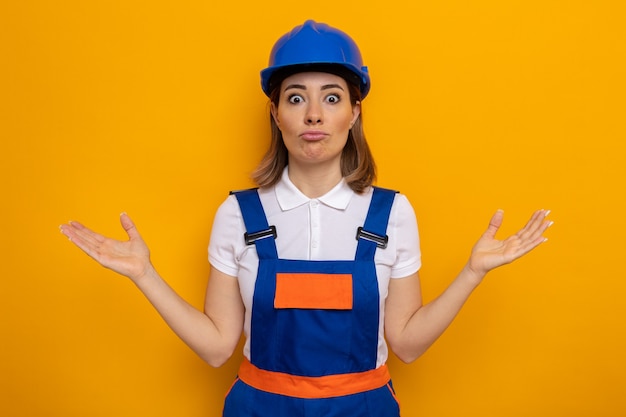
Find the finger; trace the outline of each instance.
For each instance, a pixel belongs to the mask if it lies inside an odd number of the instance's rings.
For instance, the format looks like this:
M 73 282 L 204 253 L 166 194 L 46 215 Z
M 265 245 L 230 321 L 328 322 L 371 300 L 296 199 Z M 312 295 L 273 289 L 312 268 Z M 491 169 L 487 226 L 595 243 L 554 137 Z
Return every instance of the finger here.
M 544 241 L 548 239 L 543 236 L 547 229 L 551 227 L 554 223 L 553 221 L 547 220 L 544 218 L 539 225 L 535 231 L 529 238 L 531 240 L 540 239 Z
M 544 210 L 538 210 L 533 213 L 528 221 L 515 235 L 521 239 L 527 239 L 529 235 L 535 232 L 537 228 L 541 225 L 541 221 L 544 216 Z
M 78 222 L 74 221 L 70 221 L 69 224 L 74 232 L 81 237 L 86 240 L 90 240 L 97 243 L 103 243 L 107 238 L 95 232 Z
M 525 240 L 533 240 L 540 236 L 552 223 L 545 220 L 546 216 L 551 212 L 548 210 L 538 210 L 533 214 L 528 222 L 517 234 L 518 237 Z
M 65 235 L 71 241 L 75 243 L 79 240 L 84 244 L 92 245 L 93 246 L 99 244 L 96 240 L 84 231 L 85 227 L 79 224 L 80 223 L 70 221 L 66 224 L 59 226 L 61 233 Z
M 520 240 L 520 246 L 518 251 L 521 257 L 524 254 L 529 252 L 541 244 L 549 240 L 543 235 L 546 230 L 553 225 L 552 221 L 545 220 L 545 216 L 550 213 L 548 212 L 543 214 L 544 218 L 534 232 L 526 237 L 524 240 Z
M 87 234 L 75 227 L 70 224 L 65 225 L 61 225 L 60 230 L 72 243 L 84 252 L 89 256 L 97 260 L 98 258 L 98 248 L 100 244 L 97 242 Z
M 83 226 L 82 228 L 73 227 L 73 235 L 71 239 L 72 241 L 76 241 L 79 238 L 83 245 L 87 245 L 93 250 L 97 250 L 105 245 L 110 239 L 95 232 Z
M 520 257 L 531 251 L 546 241 L 547 239 L 542 236 L 540 236 L 536 238 L 535 239 L 526 241 L 523 245 L 520 246 L 517 257 Z
M 489 226 L 484 234 L 485 237 L 494 238 L 502 223 L 504 214 L 503 210 L 499 209 L 494 214 L 490 220 Z
M 137 239 L 141 239 L 141 236 L 136 227 L 134 223 L 131 219 L 125 212 L 120 215 L 120 221 L 122 226 L 128 235 L 131 240 Z

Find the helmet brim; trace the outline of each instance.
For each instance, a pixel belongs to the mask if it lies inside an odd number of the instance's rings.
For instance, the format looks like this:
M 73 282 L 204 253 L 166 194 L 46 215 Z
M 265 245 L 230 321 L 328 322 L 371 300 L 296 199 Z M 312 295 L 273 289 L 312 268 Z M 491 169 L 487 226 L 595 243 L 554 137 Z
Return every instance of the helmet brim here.
M 361 93 L 360 99 L 364 99 L 369 91 L 369 79 L 366 68 L 357 69 L 348 64 L 341 63 L 319 62 L 304 63 L 282 66 L 269 67 L 261 71 L 261 83 L 264 93 L 269 97 L 274 89 L 280 86 L 283 80 L 288 77 L 295 74 L 305 72 L 323 72 L 328 73 L 342 77 L 347 82 L 358 87 Z

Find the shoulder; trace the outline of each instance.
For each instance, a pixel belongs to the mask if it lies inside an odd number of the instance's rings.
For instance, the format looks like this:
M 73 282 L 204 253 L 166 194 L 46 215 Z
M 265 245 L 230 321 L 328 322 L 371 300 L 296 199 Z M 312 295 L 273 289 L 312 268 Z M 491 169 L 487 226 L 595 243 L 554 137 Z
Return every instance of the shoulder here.
M 384 192 L 386 192 L 394 195 L 393 203 L 392 208 L 392 213 L 396 213 L 405 216 L 407 215 L 413 217 L 415 216 L 414 209 L 407 196 L 399 191 L 395 189 L 383 187 L 373 186 L 367 189 L 363 194 L 363 195 L 368 201 L 371 200 L 374 189 L 378 189 Z
M 232 191 L 221 204 L 218 208 L 216 215 L 216 217 L 222 218 L 241 217 L 241 213 L 237 199 L 235 194 Z
M 251 203 L 249 198 L 242 198 L 240 203 L 239 197 L 246 195 L 248 196 L 256 194 L 258 195 L 263 211 L 268 218 L 280 210 L 277 200 L 274 186 L 269 187 L 253 188 L 236 190 L 231 192 L 218 209 L 216 217 L 225 218 L 235 218 L 239 220 L 243 219 L 241 208 L 241 204 Z
M 414 209 L 407 196 L 397 191 L 394 203 L 394 208 L 398 211 L 404 213 L 408 213 L 414 216 Z

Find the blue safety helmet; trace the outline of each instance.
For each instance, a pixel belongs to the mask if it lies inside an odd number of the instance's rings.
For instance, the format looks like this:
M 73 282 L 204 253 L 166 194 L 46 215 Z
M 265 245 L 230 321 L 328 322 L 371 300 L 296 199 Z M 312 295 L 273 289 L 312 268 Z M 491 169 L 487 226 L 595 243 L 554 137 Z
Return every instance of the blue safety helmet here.
M 322 23 L 318 23 L 312 20 L 308 20 L 302 25 L 296 27 L 277 41 L 271 50 L 268 68 L 261 71 L 261 85 L 264 92 L 268 97 L 273 89 L 281 83 L 283 79 L 298 72 L 311 71 L 329 72 L 340 76 L 359 87 L 362 100 L 367 95 L 370 89 L 370 79 L 367 68 L 362 63 L 362 58 L 357 45 L 346 33 Z

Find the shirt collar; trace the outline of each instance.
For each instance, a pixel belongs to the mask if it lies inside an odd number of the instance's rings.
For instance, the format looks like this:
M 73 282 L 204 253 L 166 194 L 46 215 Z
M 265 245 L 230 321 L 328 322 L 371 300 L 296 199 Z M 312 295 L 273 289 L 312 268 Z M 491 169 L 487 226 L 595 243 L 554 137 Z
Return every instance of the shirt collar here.
M 283 211 L 287 211 L 308 203 L 312 200 L 301 192 L 290 180 L 288 174 L 288 166 L 283 171 L 281 179 L 275 186 L 275 194 L 280 207 Z M 354 193 L 343 178 L 338 184 L 326 194 L 316 199 L 327 206 L 340 210 L 346 209 Z

